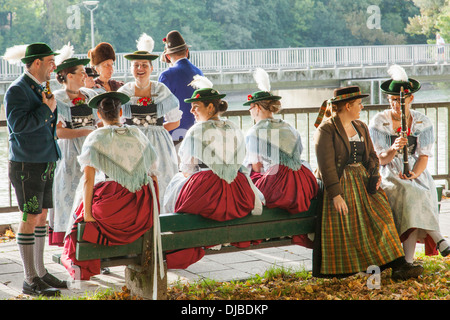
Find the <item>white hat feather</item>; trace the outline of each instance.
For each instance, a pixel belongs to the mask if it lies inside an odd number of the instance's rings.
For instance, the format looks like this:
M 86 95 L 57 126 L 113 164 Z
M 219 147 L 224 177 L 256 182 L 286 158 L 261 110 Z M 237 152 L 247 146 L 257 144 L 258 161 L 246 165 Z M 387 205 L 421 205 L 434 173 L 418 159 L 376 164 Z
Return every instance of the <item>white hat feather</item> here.
M 55 56 L 55 63 L 57 66 L 67 59 L 68 59 L 72 57 L 74 53 L 74 49 L 72 45 L 71 45 L 69 41 L 68 44 L 63 46 L 60 50 L 57 50 L 57 53 L 59 53 L 59 55 Z
M 3 59 L 7 60 L 10 64 L 20 64 L 22 59 L 25 57 L 26 53 L 26 48 L 27 50 L 28 45 L 17 45 L 12 47 L 8 48 L 3 56 Z
M 146 51 L 150 53 L 153 51 L 155 42 L 154 42 L 153 38 L 148 35 L 145 33 L 143 33 L 137 41 L 137 49 L 140 51 Z
M 213 86 L 213 84 L 207 77 L 199 75 L 195 75 L 194 78 L 194 80 L 190 83 L 187 85 L 191 86 L 196 89 L 212 88 Z
M 409 80 L 408 76 L 404 68 L 398 65 L 393 65 L 388 69 L 388 73 L 394 81 L 399 81 L 408 82 Z
M 268 74 L 265 70 L 261 68 L 257 68 L 254 72 L 253 76 L 260 90 L 263 91 L 269 92 L 271 88 L 270 79 Z

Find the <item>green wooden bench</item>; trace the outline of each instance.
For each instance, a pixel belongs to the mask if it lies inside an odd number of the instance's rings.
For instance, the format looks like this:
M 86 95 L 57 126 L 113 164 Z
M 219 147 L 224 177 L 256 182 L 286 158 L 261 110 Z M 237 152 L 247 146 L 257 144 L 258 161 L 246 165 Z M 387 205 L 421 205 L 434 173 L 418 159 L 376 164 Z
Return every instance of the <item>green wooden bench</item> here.
M 262 215 L 249 215 L 243 218 L 222 222 L 207 219 L 197 215 L 173 213 L 160 215 L 161 237 L 163 251 L 176 250 L 188 248 L 262 239 L 272 239 L 263 242 L 259 245 L 251 246 L 247 248 L 225 247 L 219 251 L 211 250 L 206 250 L 206 253 L 220 253 L 285 245 L 290 243 L 291 239 L 279 239 L 283 237 L 315 232 L 315 225 L 316 211 L 319 204 L 317 199 L 313 199 L 309 211 L 293 215 L 281 209 L 275 208 L 271 209 L 264 207 Z M 87 242 L 82 239 L 84 228 L 84 223 L 80 223 L 78 229 L 76 252 L 76 259 L 80 261 L 95 259 L 102 259 L 101 267 L 108 267 L 126 265 L 125 276 L 127 286 L 133 294 L 150 299 L 153 294 L 152 271 L 154 267 L 151 257 L 153 248 L 152 237 L 152 229 L 143 236 L 131 244 L 116 246 L 106 246 Z M 158 299 L 165 299 L 167 294 L 167 275 L 162 280 L 158 279 Z M 53 259 L 56 263 L 61 263 L 59 254 L 54 254 Z

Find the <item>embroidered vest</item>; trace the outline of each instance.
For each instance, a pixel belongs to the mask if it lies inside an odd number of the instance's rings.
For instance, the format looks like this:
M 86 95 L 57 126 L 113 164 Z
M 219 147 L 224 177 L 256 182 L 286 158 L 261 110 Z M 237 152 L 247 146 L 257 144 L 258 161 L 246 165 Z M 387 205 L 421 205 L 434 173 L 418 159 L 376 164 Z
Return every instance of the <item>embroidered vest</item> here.
M 417 137 L 409 135 L 408 137 L 407 135 L 408 143 L 408 154 L 410 155 L 415 153 L 417 145 Z M 395 140 L 400 136 L 396 135 L 391 135 L 391 145 L 394 144 Z M 402 155 L 403 153 L 403 149 L 402 147 L 399 151 L 398 149 L 398 155 Z
M 94 126 L 95 124 L 92 108 L 90 108 L 85 104 L 84 104 L 76 106 L 72 106 L 70 109 L 72 119 L 71 123 L 66 121 L 66 127 L 72 129 L 76 129 L 87 126 Z
M 125 124 L 129 125 L 144 126 L 152 125 L 155 126 L 162 126 L 164 121 L 163 117 L 157 117 L 157 108 L 156 104 L 151 104 L 147 106 L 134 105 L 130 105 L 131 113 L 131 119 L 126 119 Z

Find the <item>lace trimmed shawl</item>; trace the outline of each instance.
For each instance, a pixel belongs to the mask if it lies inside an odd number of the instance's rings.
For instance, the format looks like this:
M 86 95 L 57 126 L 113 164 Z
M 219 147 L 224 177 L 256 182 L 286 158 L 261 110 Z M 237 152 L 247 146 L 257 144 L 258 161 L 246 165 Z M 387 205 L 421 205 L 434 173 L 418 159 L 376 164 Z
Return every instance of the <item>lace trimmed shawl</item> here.
M 243 133 L 235 124 L 228 120 L 211 120 L 197 123 L 189 129 L 179 148 L 180 164 L 180 171 L 185 172 L 192 173 L 198 170 L 199 161 L 205 164 L 217 175 L 228 183 L 231 183 L 236 177 L 239 170 L 246 169 L 242 166 L 245 155 L 245 145 Z
M 300 157 L 303 149 L 300 134 L 291 126 L 283 120 L 279 119 L 266 119 L 260 121 L 249 130 L 246 136 L 246 141 L 247 153 L 244 163 L 245 167 L 258 162 L 263 163 L 265 172 L 270 166 L 279 164 L 284 165 L 295 171 L 300 169 L 303 162 Z
M 78 158 L 82 172 L 85 166 L 90 166 L 103 173 L 126 188 L 131 192 L 135 192 L 141 189 L 142 185 L 147 185 L 152 178 L 148 175 L 153 175 L 156 170 L 156 153 L 154 149 L 147 138 L 137 127 L 124 125 L 123 127 L 112 126 L 108 126 L 100 128 L 88 135 L 83 145 L 82 152 Z

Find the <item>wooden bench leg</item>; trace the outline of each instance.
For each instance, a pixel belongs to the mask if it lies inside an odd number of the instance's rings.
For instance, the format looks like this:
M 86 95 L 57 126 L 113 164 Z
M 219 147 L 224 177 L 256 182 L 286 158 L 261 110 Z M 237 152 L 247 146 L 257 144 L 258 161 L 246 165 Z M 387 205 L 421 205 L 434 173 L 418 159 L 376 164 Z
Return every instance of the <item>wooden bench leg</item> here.
M 125 277 L 126 285 L 132 295 L 138 296 L 144 299 L 153 299 L 154 291 L 154 272 L 155 268 L 154 264 L 157 263 L 153 257 L 153 241 L 152 232 L 146 232 L 144 239 L 143 248 L 141 261 L 141 265 L 128 265 L 125 271 Z M 167 267 L 164 261 L 164 277 L 162 280 L 159 275 L 159 265 L 156 266 L 158 273 L 156 278 L 157 298 L 159 300 L 167 300 Z

